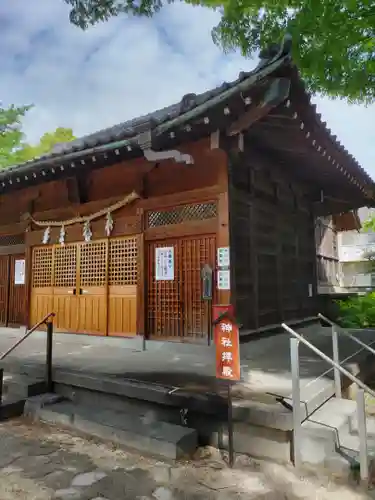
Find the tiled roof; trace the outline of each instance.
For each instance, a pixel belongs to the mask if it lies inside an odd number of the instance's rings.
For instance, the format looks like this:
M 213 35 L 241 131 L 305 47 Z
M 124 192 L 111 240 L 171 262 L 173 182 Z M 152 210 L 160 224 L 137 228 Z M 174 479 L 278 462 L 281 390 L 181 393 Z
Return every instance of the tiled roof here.
M 62 158 L 67 155 L 113 143 L 136 137 L 140 131 L 144 131 L 146 123 L 148 129 L 154 130 L 164 124 L 167 128 L 174 123 L 176 119 L 183 118 L 185 114 L 188 120 L 192 111 L 199 110 L 202 105 L 213 106 L 219 99 L 237 91 L 237 87 L 243 82 L 248 87 L 268 74 L 274 71 L 286 61 L 290 59 L 289 46 L 285 44 L 277 48 L 273 47 L 261 60 L 257 67 L 252 72 L 241 72 L 236 80 L 229 83 L 225 82 L 216 88 L 198 95 L 191 93 L 182 97 L 181 101 L 143 116 L 126 121 L 79 138 L 73 141 L 56 145 L 53 151 L 49 154 L 19 165 L 15 165 L 0 173 L 0 179 L 3 174 L 14 172 L 22 166 L 22 172 L 27 165 L 31 168 L 45 160 Z
M 310 97 L 305 90 L 304 83 L 300 78 L 291 58 L 291 38 L 286 36 L 282 45 L 274 45 L 260 55 L 260 63 L 252 72 L 241 72 L 236 80 L 229 83 L 225 82 L 216 88 L 198 95 L 194 94 L 187 94 L 177 103 L 137 118 L 132 119 L 63 144 L 56 145 L 53 151 L 47 155 L 7 169 L 0 172 L 0 180 L 3 186 L 14 177 L 20 182 L 19 176 L 23 175 L 25 180 L 29 178 L 29 174 L 37 171 L 42 168 L 82 158 L 87 155 L 93 155 L 130 145 L 139 147 L 137 139 L 142 132 L 149 131 L 156 137 L 160 136 L 188 122 L 213 109 L 216 105 L 227 102 L 232 96 L 249 90 L 258 82 L 276 74 L 287 73 L 303 96 L 303 106 L 308 119 L 323 132 L 325 137 L 332 145 L 332 150 L 338 152 L 349 166 L 350 170 L 361 177 L 361 181 L 372 188 L 374 185 L 372 180 L 364 170 L 337 140 L 310 102 Z

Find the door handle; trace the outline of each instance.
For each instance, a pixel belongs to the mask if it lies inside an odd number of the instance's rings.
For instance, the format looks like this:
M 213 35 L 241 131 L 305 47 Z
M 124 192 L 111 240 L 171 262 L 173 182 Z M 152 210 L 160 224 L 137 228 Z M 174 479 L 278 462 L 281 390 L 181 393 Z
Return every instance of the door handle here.
M 80 288 L 79 293 L 80 295 L 85 294 L 89 293 L 87 292 L 89 291 Z
M 69 289 L 68 294 L 76 295 L 76 289 L 72 289 L 74 290 L 70 290 Z

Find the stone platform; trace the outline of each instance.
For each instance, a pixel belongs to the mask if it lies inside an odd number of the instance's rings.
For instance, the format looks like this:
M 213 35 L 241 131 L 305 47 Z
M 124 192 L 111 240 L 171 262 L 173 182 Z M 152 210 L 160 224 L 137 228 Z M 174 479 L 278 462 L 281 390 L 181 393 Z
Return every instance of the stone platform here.
M 214 377 L 215 348 L 162 342 L 148 342 L 144 352 L 140 339 L 130 340 L 55 333 L 53 357 L 54 363 L 53 376 L 56 392 L 67 400 L 70 406 L 56 405 L 52 412 L 52 420 L 66 419 L 77 422 L 92 411 L 111 411 L 115 423 L 118 411 L 130 425 L 121 431 L 139 433 L 126 416 L 132 414 L 147 422 L 148 417 L 163 424 L 157 429 L 186 425 L 198 434 L 198 443 L 226 447 L 226 401 L 223 387 Z M 285 461 L 290 461 L 291 447 L 292 412 L 279 401 L 291 402 L 291 381 L 289 351 L 289 334 L 280 334 L 255 338 L 241 346 L 241 361 L 243 380 L 233 388 L 235 431 L 235 447 L 238 452 Z M 302 419 L 306 418 L 334 394 L 331 368 L 302 345 L 300 350 L 301 398 Z M 27 380 L 42 380 L 45 369 L 45 333 L 36 332 L 3 362 L 4 369 L 10 374 L 23 374 Z M 369 354 L 347 337 L 340 337 L 340 357 L 345 366 L 357 372 Z M 330 330 L 317 323 L 295 329 L 330 357 L 332 350 Z M 10 347 L 24 332 L 20 330 L 1 329 L 0 334 L 0 353 Z M 375 342 L 374 331 L 357 332 L 358 337 L 369 345 Z M 96 429 L 110 418 L 107 414 L 92 419 Z M 184 412 L 188 413 L 187 424 L 183 418 Z M 176 428 L 176 435 L 183 431 Z M 167 442 L 167 434 L 162 439 Z
M 53 352 L 54 374 L 62 371 L 79 373 L 116 380 L 135 380 L 150 384 L 161 384 L 171 388 L 187 388 L 201 390 L 214 390 L 219 387 L 215 377 L 215 356 L 214 347 L 168 342 L 151 341 L 147 343 L 147 350 L 143 351 L 141 339 L 126 339 L 55 333 L 54 338 Z M 241 345 L 241 364 L 243 379 L 240 390 L 250 395 L 274 394 L 288 397 L 291 392 L 291 382 L 289 344 L 289 333 L 281 333 L 270 336 L 258 337 Z M 26 368 L 43 373 L 45 364 L 45 333 L 35 332 L 2 362 L 5 369 Z M 300 355 L 300 373 L 302 386 L 308 389 L 319 379 L 331 383 L 332 375 L 330 367 L 307 348 L 301 344 Z M 314 324 L 307 327 L 296 328 L 307 339 L 329 356 L 333 356 L 330 329 Z M 355 364 L 368 355 L 358 345 L 348 338 L 340 337 L 340 357 L 342 362 Z M 24 329 L 0 328 L 0 353 L 4 352 L 24 334 Z M 369 345 L 375 343 L 375 332 L 370 330 L 354 332 L 362 341 Z

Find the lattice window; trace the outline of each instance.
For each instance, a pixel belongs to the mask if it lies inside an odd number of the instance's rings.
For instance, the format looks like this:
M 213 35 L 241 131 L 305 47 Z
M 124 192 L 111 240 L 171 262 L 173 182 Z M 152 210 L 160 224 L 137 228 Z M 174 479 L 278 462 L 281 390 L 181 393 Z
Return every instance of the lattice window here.
M 148 305 L 147 309 L 148 313 L 148 330 L 150 334 L 163 337 L 178 337 L 184 335 L 182 319 L 182 302 L 181 263 L 183 259 L 181 254 L 182 250 L 180 245 L 175 240 L 174 242 L 168 241 L 168 244 L 158 243 L 150 243 L 148 247 Z M 156 248 L 164 246 L 173 247 L 175 264 L 174 269 L 174 280 L 156 280 L 155 271 L 155 258 Z
M 207 301 L 202 301 L 202 286 L 201 273 L 203 266 L 207 264 L 213 269 L 215 265 L 215 238 L 210 236 L 198 238 L 181 239 L 162 243 L 149 243 L 148 248 L 148 302 L 147 309 L 148 331 L 150 335 L 166 337 L 191 337 L 206 338 L 208 333 L 209 315 L 209 307 Z M 165 246 L 174 247 L 174 280 L 156 280 L 155 273 L 155 258 L 156 248 Z
M 52 247 L 39 247 L 33 249 L 33 257 L 32 286 L 35 288 L 49 287 L 52 286 Z
M 77 255 L 77 247 L 74 243 L 73 245 L 56 246 L 54 249 L 54 287 L 70 287 L 74 288 L 76 285 L 76 277 Z
M 131 238 L 111 239 L 109 245 L 109 284 L 112 285 L 122 286 L 127 285 L 137 285 L 137 239 L 133 237 Z
M 214 201 L 208 203 L 202 203 L 191 205 L 186 205 L 163 211 L 150 211 L 147 215 L 147 219 L 148 227 L 155 227 L 167 225 L 177 224 L 189 221 L 198 220 L 203 220 L 217 217 L 217 205 Z
M 107 241 L 100 241 L 98 242 L 93 242 L 82 244 L 80 248 L 80 287 L 100 286 L 104 286 L 106 282 Z
M 0 236 L 0 246 L 5 246 L 20 245 L 25 243 L 25 238 L 24 234 L 17 234 L 15 235 L 8 235 Z

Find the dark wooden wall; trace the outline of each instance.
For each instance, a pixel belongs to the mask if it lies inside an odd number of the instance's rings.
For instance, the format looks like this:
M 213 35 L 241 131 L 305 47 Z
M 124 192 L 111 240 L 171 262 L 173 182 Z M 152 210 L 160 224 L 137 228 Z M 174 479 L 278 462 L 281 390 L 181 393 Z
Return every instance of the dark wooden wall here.
M 177 164 L 173 161 L 164 161 L 158 164 L 149 162 L 142 158 L 118 163 L 104 168 L 89 171 L 77 176 L 77 169 L 71 170 L 66 179 L 47 182 L 0 196 L 0 234 L 21 233 L 26 234 L 26 267 L 28 287 L 25 306 L 28 315 L 30 311 L 32 247 L 36 247 L 42 244 L 44 229 L 30 223 L 24 215 L 31 212 L 33 219 L 59 221 L 90 214 L 110 205 L 133 191 L 139 192 L 141 199 L 113 213 L 114 223 L 113 237 L 136 235 L 139 257 L 137 295 L 137 333 L 145 333 L 145 306 L 147 302 L 147 277 L 145 257 L 152 242 L 167 239 L 214 235 L 217 246 L 228 246 L 228 229 L 227 160 L 226 153 L 219 149 L 211 149 L 210 139 L 206 139 L 195 143 L 185 145 L 180 150 L 194 156 L 194 165 Z M 180 205 L 205 203 L 214 201 L 217 205 L 217 216 L 204 220 L 187 220 L 185 223 L 151 227 L 147 223 L 148 212 L 158 210 L 168 210 Z M 66 243 L 83 241 L 82 224 L 66 227 Z M 92 222 L 93 240 L 106 237 L 104 217 Z M 217 291 L 216 298 L 219 303 L 229 303 L 229 291 Z M 52 228 L 50 242 L 57 244 L 59 236 L 59 228 Z
M 246 145 L 245 152 L 230 152 L 229 175 L 230 180 L 229 197 L 231 229 L 231 241 L 233 296 L 238 319 L 243 326 L 243 331 L 258 329 L 267 325 L 276 325 L 283 321 L 306 317 L 315 312 L 316 282 L 314 231 L 314 222 L 311 205 L 308 200 L 309 188 L 288 177 L 267 159 Z M 313 296 L 308 295 L 312 290 Z

